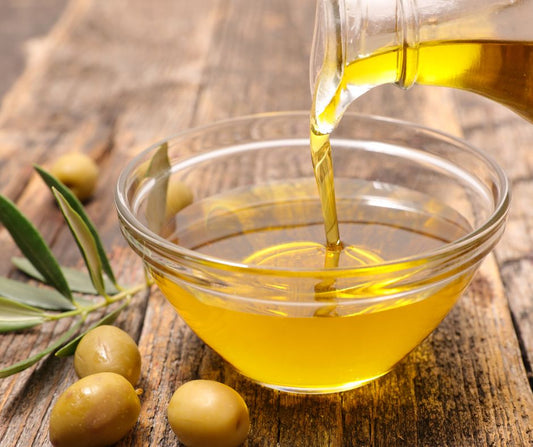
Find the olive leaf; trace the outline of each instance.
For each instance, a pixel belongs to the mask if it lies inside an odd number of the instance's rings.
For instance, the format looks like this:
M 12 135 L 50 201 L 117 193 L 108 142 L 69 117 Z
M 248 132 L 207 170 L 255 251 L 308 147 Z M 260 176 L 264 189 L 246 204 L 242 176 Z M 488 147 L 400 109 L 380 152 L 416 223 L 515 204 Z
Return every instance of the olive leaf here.
M 83 321 L 80 319 L 66 332 L 62 336 L 47 347 L 47 348 L 28 358 L 15 364 L 0 370 L 0 378 L 4 378 L 24 370 L 36 363 L 41 359 L 55 350 L 66 342 L 77 332 Z
M 92 282 L 90 277 L 86 272 L 59 265 L 69 285 L 71 291 L 94 295 L 98 294 Z M 43 277 L 26 258 L 20 257 L 13 257 L 11 260 L 15 267 L 29 276 L 42 282 L 46 282 Z M 103 278 L 106 291 L 110 295 L 118 292 L 118 290 L 112 282 L 106 277 Z
M 75 309 L 74 304 L 57 291 L 53 289 L 32 286 L 32 285 L 4 277 L 0 277 L 0 295 L 23 304 L 34 306 L 42 309 L 55 310 L 71 310 Z
M 45 322 L 45 313 L 40 309 L 13 301 L 7 298 L 0 296 L 0 333 L 30 328 Z
M 146 217 L 149 228 L 156 233 L 160 231 L 164 223 L 166 213 L 166 209 L 168 182 L 168 175 L 170 167 L 170 162 L 168 156 L 168 143 L 164 142 L 159 147 L 151 159 L 146 175 L 148 177 L 153 178 L 155 183 L 153 188 L 151 188 L 147 198 L 146 211 Z
M 65 219 L 83 256 L 92 282 L 95 288 L 100 295 L 106 296 L 105 285 L 104 287 L 102 272 L 102 266 L 95 240 L 91 232 L 82 218 L 70 205 L 62 194 L 52 186 L 52 191 L 57 201 Z
M 28 318 L 24 320 L 21 319 L 17 320 L 13 320 L 9 319 L 5 320 L 0 316 L 0 333 L 20 331 L 20 330 L 29 329 L 43 323 L 45 319 L 33 318 Z
M 75 338 L 69 342 L 55 353 L 55 356 L 62 358 L 69 356 L 74 354 L 77 346 L 83 337 L 88 332 L 96 327 L 108 324 L 112 324 L 116 319 L 122 310 L 130 303 L 124 302 L 116 309 L 103 317 L 103 318 L 94 324 L 85 331 L 80 334 Z
M 81 218 L 91 233 L 94 240 L 103 270 L 116 288 L 119 288 L 118 284 L 98 233 L 92 222 L 86 213 L 82 204 L 68 187 L 67 187 L 52 175 L 38 165 L 33 167 L 50 189 L 54 188 L 61 193 L 64 198 L 72 208 Z
M 72 300 L 72 295 L 67 282 L 63 275 L 58 263 L 51 251 L 39 232 L 34 226 L 18 209 L 15 204 L 5 197 L 0 195 L 0 222 L 2 222 L 21 251 L 37 270 L 41 273 L 48 283 L 69 300 Z

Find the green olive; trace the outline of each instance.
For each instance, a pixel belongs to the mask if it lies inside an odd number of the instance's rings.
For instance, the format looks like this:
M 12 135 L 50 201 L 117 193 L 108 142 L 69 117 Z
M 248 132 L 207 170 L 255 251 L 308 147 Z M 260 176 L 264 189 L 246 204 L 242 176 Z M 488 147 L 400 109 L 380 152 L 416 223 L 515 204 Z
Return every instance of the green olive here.
M 57 400 L 51 412 L 50 418 L 49 437 L 54 447 L 90 447 L 105 446 L 115 443 L 126 435 L 135 425 L 140 413 L 140 402 L 137 394 L 133 387 L 128 381 L 118 374 L 105 372 L 88 376 L 79 380 L 64 391 Z
M 79 378 L 100 372 L 113 372 L 121 375 L 127 379 L 132 385 L 136 384 L 140 377 L 141 371 L 141 356 L 138 348 L 134 340 L 124 331 L 114 326 L 108 325 L 103 325 L 90 330 L 81 340 L 76 349 L 74 357 L 74 368 Z
M 179 211 L 189 205 L 193 202 L 193 196 L 192 192 L 188 186 L 180 180 L 171 177 L 168 184 L 167 191 L 166 210 L 166 214 L 167 218 L 169 218 L 176 214 Z
M 92 195 L 95 189 L 99 174 L 99 169 L 95 162 L 86 154 L 78 152 L 71 152 L 60 156 L 54 163 L 50 169 L 50 173 L 64 184 L 75 194 L 78 199 L 83 201 L 89 199 Z
M 188 447 L 235 447 L 243 443 L 247 436 L 250 428 L 249 412 L 245 402 L 237 392 L 225 384 L 208 380 L 193 380 L 184 384 L 176 390 L 171 399 L 167 409 L 167 414 L 170 425 L 180 441 Z

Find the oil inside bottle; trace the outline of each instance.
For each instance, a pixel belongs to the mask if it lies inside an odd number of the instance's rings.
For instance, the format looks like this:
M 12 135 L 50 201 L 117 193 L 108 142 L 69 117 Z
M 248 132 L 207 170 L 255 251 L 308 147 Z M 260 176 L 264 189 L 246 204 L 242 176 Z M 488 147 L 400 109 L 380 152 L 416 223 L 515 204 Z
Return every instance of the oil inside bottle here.
M 470 40 L 472 41 L 439 41 L 421 42 L 417 48 L 388 48 L 362 58 L 347 63 L 339 77 L 340 81 L 335 91 L 322 90 L 315 92 L 314 107 L 312 113 L 315 133 L 329 134 L 340 119 L 345 109 L 356 99 L 371 89 L 380 85 L 397 83 L 401 86 L 415 84 L 456 88 L 479 94 L 506 106 L 516 113 L 529 121 L 533 121 L 533 43 L 521 41 Z M 338 60 L 323 62 L 326 64 L 339 66 Z M 401 59 L 405 60 L 400 68 L 399 62 Z M 317 103 L 322 105 L 317 110 Z

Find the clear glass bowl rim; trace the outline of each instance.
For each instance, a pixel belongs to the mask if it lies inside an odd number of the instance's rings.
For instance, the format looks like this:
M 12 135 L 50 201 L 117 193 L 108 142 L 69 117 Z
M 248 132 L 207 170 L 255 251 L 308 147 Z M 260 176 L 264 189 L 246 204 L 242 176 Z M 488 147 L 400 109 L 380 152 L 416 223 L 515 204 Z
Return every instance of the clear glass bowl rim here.
M 436 261 L 445 258 L 452 253 L 468 251 L 468 247 L 490 242 L 492 235 L 496 234 L 505 222 L 510 206 L 510 188 L 508 179 L 500 165 L 488 154 L 478 149 L 464 140 L 439 130 L 404 120 L 376 115 L 347 112 L 344 117 L 382 122 L 421 131 L 437 139 L 446 140 L 482 158 L 493 170 L 500 189 L 499 200 L 490 216 L 476 229 L 455 241 L 442 245 L 438 249 L 366 267 L 342 267 L 330 269 L 317 269 L 266 267 L 250 264 L 240 263 L 202 254 L 172 243 L 153 232 L 139 221 L 129 207 L 126 193 L 132 173 L 145 160 L 147 155 L 164 143 L 194 135 L 219 127 L 225 127 L 238 122 L 262 120 L 286 116 L 291 117 L 309 118 L 309 111 L 279 111 L 245 115 L 216 121 L 211 123 L 190 128 L 172 135 L 153 144 L 138 154 L 124 167 L 119 176 L 115 190 L 115 205 L 122 224 L 130 234 L 159 253 L 163 253 L 166 260 L 174 262 L 179 259 L 223 270 L 241 271 L 246 274 L 254 273 L 268 276 L 331 277 L 337 277 L 340 271 L 345 272 L 349 271 L 355 276 L 363 275 L 374 267 L 381 266 L 396 266 L 398 272 L 402 265 L 414 263 L 423 259 L 427 262 Z M 332 133 L 332 142 L 335 138 L 335 132 Z

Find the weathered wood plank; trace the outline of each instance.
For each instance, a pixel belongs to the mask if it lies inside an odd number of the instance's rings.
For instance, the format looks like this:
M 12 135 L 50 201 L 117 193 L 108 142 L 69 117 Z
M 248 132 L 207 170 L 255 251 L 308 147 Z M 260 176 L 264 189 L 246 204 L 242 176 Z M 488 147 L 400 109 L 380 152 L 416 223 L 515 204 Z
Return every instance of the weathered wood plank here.
M 88 211 L 101 231 L 121 281 L 131 284 L 142 280 L 142 268 L 120 236 L 114 212 L 111 187 L 125 162 L 150 143 L 189 126 L 253 112 L 308 108 L 310 101 L 307 70 L 314 4 L 305 0 L 284 1 L 204 0 L 194 2 L 159 0 L 151 2 L 118 0 L 103 2 L 73 0 L 51 34 L 34 50 L 26 71 L 7 96 L 0 112 L 1 173 L 21 173 L 0 176 L 0 187 L 32 216 L 64 263 L 81 264 L 68 235 L 46 192 L 31 174 L 30 162 L 47 163 L 59 154 L 73 148 L 89 152 L 102 167 L 102 180 Z M 532 348 L 524 342 L 531 333 L 529 268 L 531 248 L 531 216 L 527 213 L 528 184 L 517 181 L 520 204 L 510 223 L 521 243 L 503 242 L 497 253 L 506 287 L 507 301 L 494 257 L 487 260 L 470 289 L 438 330 L 388 375 L 361 389 L 327 396 L 293 396 L 265 389 L 243 378 L 200 342 L 155 289 L 149 299 L 141 294 L 117 323 L 138 338 L 143 357 L 142 414 L 138 425 L 120 446 L 179 445 L 166 422 L 165 407 L 174 389 L 184 381 L 200 377 L 221 380 L 237 389 L 249 404 L 253 427 L 245 446 L 397 446 L 430 445 L 457 446 L 527 445 L 532 443 L 533 400 L 512 318 L 512 314 L 527 352 Z M 524 138 L 519 147 L 524 148 L 528 130 L 519 138 L 516 121 L 490 142 L 494 118 L 473 123 L 474 109 L 482 118 L 487 112 L 486 103 L 442 89 L 414 89 L 407 93 L 389 86 L 367 94 L 357 105 L 358 111 L 404 118 L 464 136 L 497 154 L 499 139 Z M 75 380 L 70 362 L 50 358 L 32 370 L 0 382 L 0 445 L 46 445 L 49 410 L 59 392 Z M 22 356 L 42 346 L 65 327 L 62 322 L 42 332 L 0 336 L 0 359 Z M 516 157 L 501 158 L 517 180 L 527 178 L 531 172 L 530 155 L 522 148 Z M 4 232 L 0 232 L 0 248 L 4 254 L 14 252 Z M 4 274 L 12 272 L 5 258 L 0 261 L 0 271 Z M 31 162 L 15 156 L 23 147 Z M 476 129 L 488 138 L 477 139 Z
M 530 145 L 533 140 L 533 126 L 523 119 L 518 117 L 502 106 L 461 92 L 455 92 L 454 96 L 458 105 L 458 114 L 463 123 L 465 138 L 473 144 L 487 151 L 502 167 L 510 179 L 512 191 L 512 200 L 508 225 L 501 242 L 495 250 L 515 328 L 519 338 L 523 357 L 531 385 L 533 386 L 533 302 L 532 298 L 533 278 L 531 271 L 533 264 L 533 152 Z
M 26 0 L 22 1 L 9 0 L 0 2 L 0 55 L 2 55 L 2 70 L 0 70 L 0 98 L 22 72 L 24 68 L 26 47 L 29 39 L 33 39 L 46 34 L 53 25 L 66 5 L 67 0 L 50 0 L 43 2 L 36 0 Z

